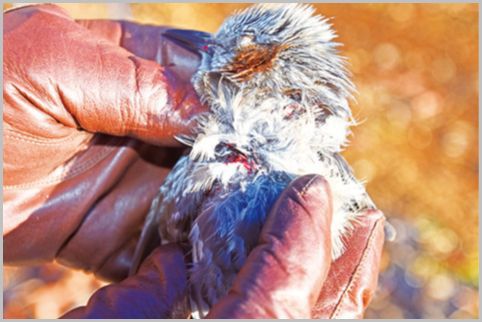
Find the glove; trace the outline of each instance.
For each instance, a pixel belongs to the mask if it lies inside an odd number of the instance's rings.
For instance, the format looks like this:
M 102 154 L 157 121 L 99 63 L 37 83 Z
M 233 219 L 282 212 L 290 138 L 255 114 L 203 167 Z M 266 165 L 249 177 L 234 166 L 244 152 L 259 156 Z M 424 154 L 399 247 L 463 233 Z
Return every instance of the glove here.
M 331 266 L 331 241 L 330 237 L 331 211 L 331 196 L 326 181 L 320 176 L 307 175 L 294 180 L 284 191 L 272 209 L 262 230 L 258 246 L 254 248 L 234 282 L 231 291 L 211 309 L 207 318 L 361 318 L 376 286 L 381 246 L 383 242 L 383 215 L 376 211 L 367 213 L 348 240 L 347 252 Z M 182 302 L 187 290 L 185 269 L 171 269 L 175 267 L 183 268 L 183 256 L 181 250 L 170 245 L 160 247 L 145 260 L 138 273 L 118 284 L 109 285 L 97 291 L 86 306 L 77 308 L 67 313 L 63 318 L 186 318 L 188 313 L 176 304 Z
M 147 211 L 164 178 L 182 152 L 171 136 L 188 132 L 192 116 L 204 110 L 190 84 L 190 76 L 196 69 L 200 59 L 197 55 L 163 38 L 163 28 L 111 21 L 75 22 L 59 7 L 52 5 L 39 5 L 16 9 L 5 13 L 4 57 L 4 263 L 14 265 L 39 263 L 56 259 L 62 264 L 92 272 L 101 278 L 112 281 L 126 278 L 135 245 Z M 149 142 L 163 147 L 157 147 L 143 142 Z
M 368 211 L 362 215 L 354 230 L 346 240 L 347 251 L 336 261 L 331 264 L 331 240 L 330 235 L 331 215 L 331 195 L 327 183 L 322 177 L 310 175 L 296 179 L 282 194 L 271 211 L 261 233 L 260 244 L 250 254 L 246 263 L 238 275 L 230 292 L 210 312 L 208 317 L 215 318 L 361 318 L 376 289 L 381 254 L 384 238 L 384 215 L 379 211 Z
M 92 272 L 102 279 L 122 282 L 110 285 L 95 294 L 86 307 L 70 313 L 78 317 L 94 312 L 94 316 L 172 316 L 176 299 L 185 292 L 186 279 L 182 253 L 176 245 L 162 246 L 145 261 L 137 275 L 125 279 L 137 239 L 150 203 L 164 178 L 181 153 L 172 139 L 172 135 L 188 131 L 193 115 L 206 109 L 198 102 L 188 80 L 200 61 L 197 55 L 162 37 L 163 28 L 118 21 L 74 21 L 55 5 L 27 6 L 4 14 L 4 263 L 12 265 L 39 263 L 56 259 L 62 264 Z M 292 218 L 283 226 L 284 219 L 268 219 L 259 248 L 255 249 L 238 277 L 231 293 L 213 308 L 210 317 L 270 316 L 361 317 L 375 288 L 383 239 L 383 215 L 379 212 L 366 213 L 349 239 L 347 252 L 331 266 L 325 256 L 330 246 L 323 243 L 329 215 L 320 211 L 318 221 L 297 221 L 297 211 L 309 212 L 302 205 L 312 202 L 323 209 L 328 203 L 306 193 L 302 201 L 284 196 L 280 200 L 291 204 L 293 209 L 271 213 L 269 218 Z M 295 186 L 291 193 L 306 191 Z M 321 185 L 316 179 L 313 187 Z M 312 246 L 319 245 L 318 253 Z

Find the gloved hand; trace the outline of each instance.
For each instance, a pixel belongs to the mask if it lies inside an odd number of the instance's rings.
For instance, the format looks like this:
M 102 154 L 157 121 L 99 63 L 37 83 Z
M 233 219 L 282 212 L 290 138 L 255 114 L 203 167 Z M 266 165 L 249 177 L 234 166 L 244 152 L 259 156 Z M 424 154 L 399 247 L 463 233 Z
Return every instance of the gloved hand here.
M 100 277 L 110 280 L 120 280 L 126 277 L 134 248 L 147 211 L 164 178 L 182 151 L 173 139 L 173 135 L 189 131 L 191 116 L 204 110 L 190 84 L 190 78 L 199 63 L 199 57 L 162 37 L 163 28 L 111 21 L 75 22 L 59 7 L 52 5 L 21 7 L 5 14 L 4 35 L 4 262 L 8 264 L 29 264 L 55 260 L 63 264 L 93 272 Z M 160 148 L 143 142 L 157 144 Z
M 258 246 L 253 249 L 228 294 L 211 309 L 207 318 L 361 318 L 376 286 L 381 246 L 383 242 L 383 215 L 377 211 L 366 213 L 349 239 L 347 252 L 331 265 L 331 250 L 330 227 L 332 214 L 330 189 L 321 176 L 307 175 L 294 180 L 284 191 L 272 209 L 262 230 Z M 63 318 L 187 318 L 186 314 L 178 305 L 187 291 L 186 270 L 173 268 L 183 268 L 183 253 L 171 244 L 159 248 L 145 260 L 137 275 L 128 278 L 122 282 L 102 288 L 93 295 L 86 306 L 69 311 Z
M 86 307 L 71 312 L 71 317 L 151 317 L 172 316 L 175 301 L 185 292 L 186 283 L 185 268 L 181 251 L 174 245 L 159 247 L 143 264 L 138 274 L 124 280 L 148 208 L 161 183 L 181 152 L 172 139 L 172 135 L 188 131 L 192 116 L 204 110 L 188 81 L 200 60 L 196 55 L 162 37 L 163 28 L 111 21 L 74 21 L 64 12 L 52 4 L 17 9 L 4 14 L 4 264 L 30 264 L 56 260 L 63 264 L 93 272 L 101 278 L 122 282 L 110 285 L 97 292 Z M 209 317 L 307 317 L 311 314 L 315 317 L 361 317 L 375 288 L 383 239 L 383 216 L 379 211 L 364 214 L 358 227 L 347 241 L 348 251 L 330 267 L 327 226 L 330 219 L 328 190 L 321 179 L 312 180 L 304 177 L 295 181 L 285 192 L 270 215 L 259 246 L 253 251 L 238 277 L 231 293 L 214 307 Z

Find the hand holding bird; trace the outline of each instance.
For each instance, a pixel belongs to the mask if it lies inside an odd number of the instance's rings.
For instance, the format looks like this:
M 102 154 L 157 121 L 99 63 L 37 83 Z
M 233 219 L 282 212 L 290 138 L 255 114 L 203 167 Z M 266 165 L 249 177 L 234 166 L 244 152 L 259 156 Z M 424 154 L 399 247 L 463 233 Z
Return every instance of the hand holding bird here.
M 86 305 L 65 315 L 80 318 L 163 318 L 175 315 L 174 306 L 187 292 L 187 273 L 181 248 L 174 244 L 160 246 L 143 261 L 137 274 L 126 278 L 139 232 L 150 204 L 162 182 L 179 156 L 179 151 L 172 148 L 172 135 L 188 134 L 192 117 L 205 110 L 187 82 L 198 64 L 198 58 L 186 46 L 167 37 L 165 27 L 141 25 L 125 21 L 93 20 L 75 21 L 56 5 L 32 5 L 4 13 L 4 265 L 24 265 L 56 261 L 64 265 L 96 274 L 99 278 L 115 282 L 95 292 Z M 319 208 L 333 201 L 310 197 L 307 177 L 299 177 L 283 190 L 286 198 L 278 198 L 280 212 L 269 214 L 262 230 L 269 232 L 254 248 L 232 285 L 237 293 L 229 293 L 213 307 L 210 317 L 361 317 L 376 286 L 381 248 L 383 244 L 382 213 L 368 210 L 359 216 L 353 232 L 346 240 L 346 251 L 333 263 L 326 261 L 319 267 L 319 256 L 313 253 L 314 240 L 321 240 L 328 235 L 327 215 L 318 212 L 315 217 L 299 215 L 311 207 Z M 247 168 L 255 167 L 242 155 L 238 153 L 226 159 Z M 226 153 L 241 152 L 242 147 L 225 146 L 219 152 Z M 305 191 L 306 203 L 298 203 L 298 194 Z M 306 281 L 307 288 L 300 293 L 299 280 Z M 327 269 L 328 276 L 323 282 L 319 274 Z M 316 184 L 310 187 L 317 191 L 325 186 Z M 295 91 L 289 94 L 295 99 L 300 95 Z

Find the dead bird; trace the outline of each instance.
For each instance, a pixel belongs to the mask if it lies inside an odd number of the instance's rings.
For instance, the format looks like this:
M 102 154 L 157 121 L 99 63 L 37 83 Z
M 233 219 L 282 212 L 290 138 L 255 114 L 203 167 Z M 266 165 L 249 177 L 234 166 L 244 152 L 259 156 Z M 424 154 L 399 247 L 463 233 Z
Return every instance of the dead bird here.
M 320 174 L 328 181 L 333 197 L 333 215 L 332 230 L 333 259 L 338 258 L 344 251 L 343 239 L 356 223 L 356 217 L 362 210 L 376 208 L 361 183 L 356 179 L 347 163 L 339 154 L 346 145 L 349 129 L 354 123 L 348 102 L 354 89 L 343 59 L 338 53 L 335 35 L 327 19 L 315 14 L 313 7 L 306 5 L 289 4 L 285 5 L 256 5 L 228 17 L 216 34 L 170 29 L 165 35 L 190 47 L 202 54 L 202 62 L 192 80 L 197 93 L 209 105 L 210 111 L 199 116 L 191 135 L 176 137 L 179 141 L 191 147 L 189 154 L 181 158 L 165 180 L 151 206 L 137 247 L 131 272 L 135 272 L 155 240 L 160 236 L 162 243 L 176 242 L 190 244 L 192 265 L 189 269 L 190 301 L 192 313 L 203 318 L 219 298 L 226 294 L 250 251 L 256 244 L 267 213 L 281 192 L 294 177 L 306 174 Z

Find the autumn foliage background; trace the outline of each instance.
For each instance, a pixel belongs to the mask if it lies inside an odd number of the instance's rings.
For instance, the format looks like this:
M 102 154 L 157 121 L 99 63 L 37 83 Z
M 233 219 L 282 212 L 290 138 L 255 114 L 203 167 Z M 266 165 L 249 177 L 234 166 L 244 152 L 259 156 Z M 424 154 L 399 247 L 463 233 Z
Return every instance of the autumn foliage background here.
M 341 52 L 348 58 L 358 92 L 352 106 L 355 116 L 360 123 L 353 131 L 350 145 L 344 154 L 354 169 L 357 177 L 365 180 L 371 197 L 397 230 L 396 240 L 385 244 L 378 290 L 366 314 L 370 318 L 477 318 L 479 314 L 478 271 L 478 61 L 478 4 L 315 4 L 318 13 L 330 17 L 342 43 Z M 83 272 L 67 270 L 55 264 L 18 268 L 4 267 L 4 318 L 55 318 L 73 307 L 85 304 L 90 294 L 104 284 Z M 144 23 L 169 25 L 214 32 L 227 15 L 249 4 L 60 4 L 75 18 L 122 18 Z M 4 10 L 13 5 L 6 4 Z

